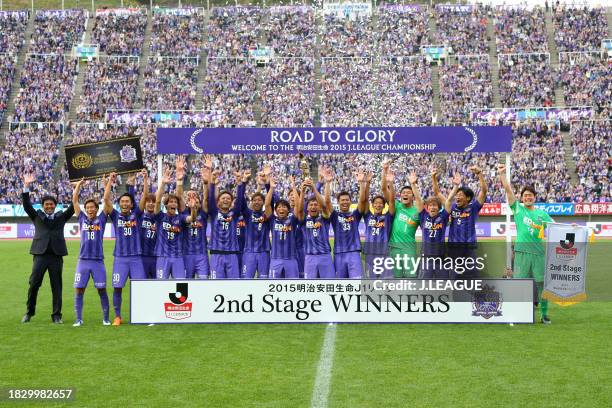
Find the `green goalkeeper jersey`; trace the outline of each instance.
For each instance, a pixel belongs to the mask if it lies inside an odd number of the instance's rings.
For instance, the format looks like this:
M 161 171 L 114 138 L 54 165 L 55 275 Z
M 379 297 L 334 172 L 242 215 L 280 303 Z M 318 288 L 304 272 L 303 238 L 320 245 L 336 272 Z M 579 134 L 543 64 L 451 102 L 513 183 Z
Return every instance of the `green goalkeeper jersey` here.
M 407 207 L 397 199 L 395 202 L 395 212 L 392 226 L 391 235 L 389 241 L 390 246 L 403 246 L 403 244 L 412 244 L 416 243 L 416 232 L 419 225 L 419 215 L 415 205 Z
M 534 254 L 543 256 L 545 254 L 544 237 L 544 231 L 546 227 L 546 223 L 553 222 L 552 218 L 544 211 L 537 208 L 529 209 L 516 200 L 510 207 L 514 215 L 514 220 L 516 225 L 517 235 L 515 246 L 515 251 Z

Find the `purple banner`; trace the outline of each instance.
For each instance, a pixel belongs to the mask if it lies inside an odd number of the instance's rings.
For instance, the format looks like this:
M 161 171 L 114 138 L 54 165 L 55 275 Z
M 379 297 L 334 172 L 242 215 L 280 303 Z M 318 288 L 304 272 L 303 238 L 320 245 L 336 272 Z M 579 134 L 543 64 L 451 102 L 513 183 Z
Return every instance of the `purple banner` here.
M 469 127 L 402 127 L 308 128 L 157 128 L 157 154 L 268 154 L 327 153 L 343 154 L 348 153 L 428 153 L 451 152 L 510 152 L 512 135 L 510 126 L 473 126 Z

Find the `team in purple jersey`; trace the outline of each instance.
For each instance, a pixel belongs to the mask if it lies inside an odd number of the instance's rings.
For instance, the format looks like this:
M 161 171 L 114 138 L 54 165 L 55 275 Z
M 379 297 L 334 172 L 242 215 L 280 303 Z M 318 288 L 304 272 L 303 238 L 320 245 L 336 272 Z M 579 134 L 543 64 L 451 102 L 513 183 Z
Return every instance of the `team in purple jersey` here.
M 460 174 L 455 173 L 452 182 L 454 187 L 447 198 L 440 194 L 436 176 L 433 177 L 434 186 L 434 192 L 445 204 L 445 208 L 449 215 L 448 227 L 449 229 L 447 250 L 449 257 L 454 259 L 461 258 L 476 258 L 476 223 L 479 212 L 485 202 L 488 189 L 484 177 L 480 168 L 473 165 L 470 169 L 474 175 L 478 176 L 480 190 L 476 198 L 473 190 L 468 187 L 461 186 L 462 179 Z M 464 274 L 458 274 L 452 271 L 452 278 L 457 279 L 470 279 L 479 277 L 476 267 L 466 267 Z
M 257 275 L 260 278 L 267 278 L 270 270 L 270 215 L 266 215 L 263 210 L 265 198 L 261 192 L 256 192 L 251 197 L 251 207 L 250 209 L 244 199 L 242 215 L 245 226 L 244 233 L 244 238 L 245 242 L 241 270 L 241 277 L 251 279 Z
M 240 250 L 237 233 L 238 223 L 243 208 L 245 197 L 245 183 L 250 177 L 250 171 L 235 172 L 237 192 L 235 201 L 233 194 L 227 190 L 221 191 L 217 198 L 216 191 L 216 186 L 211 178 L 209 182 L 208 211 L 211 228 L 211 240 L 209 245 L 211 256 L 210 260 L 211 274 L 211 279 L 220 279 L 231 278 L 236 279 L 240 277 L 240 268 L 238 256 Z M 212 177 L 210 161 L 206 162 L 204 169 L 208 177 Z
M 139 217 L 137 227 L 139 230 L 141 253 L 140 257 L 146 279 L 156 279 L 156 264 L 157 258 L 155 250 L 157 236 L 155 218 L 155 195 L 149 193 L 149 179 L 147 171 L 143 170 L 141 173 L 143 180 L 143 192 L 138 206 L 139 212 Z M 128 193 L 135 201 L 135 188 L 134 184 L 136 179 L 136 175 L 129 177 L 127 181 Z
M 210 267 L 208 259 L 208 247 L 206 233 L 208 218 L 208 214 L 205 210 L 208 206 L 208 172 L 202 171 L 203 191 L 202 198 L 193 190 L 187 192 L 188 208 L 183 211 L 184 216 L 191 215 L 192 222 L 188 224 L 184 236 L 184 247 L 183 256 L 187 278 L 209 279 Z M 182 163 L 178 167 L 180 175 L 184 174 Z M 178 184 L 177 191 L 182 192 L 182 184 Z
M 109 211 L 106 207 L 98 215 L 99 205 L 95 199 L 89 198 L 84 203 L 85 212 L 81 211 L 79 204 L 79 196 L 84 180 L 80 179 L 75 186 L 72 199 L 81 232 L 81 245 L 74 280 L 76 321 L 73 326 L 81 326 L 83 322 L 82 314 L 85 289 L 91 276 L 100 298 L 103 314 L 103 325 L 110 325 L 109 316 L 109 300 L 106 289 L 106 271 L 103 259 L 103 238 Z M 112 178 L 110 176 L 105 185 L 104 198 L 109 197 Z

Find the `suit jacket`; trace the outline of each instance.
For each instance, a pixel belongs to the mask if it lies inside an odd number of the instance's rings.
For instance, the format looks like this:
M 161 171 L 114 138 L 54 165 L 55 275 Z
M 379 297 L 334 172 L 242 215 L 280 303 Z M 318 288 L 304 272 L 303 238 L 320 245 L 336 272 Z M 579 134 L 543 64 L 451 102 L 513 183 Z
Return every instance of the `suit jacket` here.
M 72 204 L 64 211 L 55 213 L 53 220 L 49 220 L 46 214 L 41 210 L 35 210 L 31 203 L 29 193 L 25 192 L 21 195 L 24 209 L 35 226 L 35 233 L 30 250 L 30 254 L 35 255 L 40 255 L 45 254 L 50 245 L 52 252 L 58 256 L 63 256 L 67 255 L 67 249 L 64 234 L 64 225 L 74 214 L 74 208 Z

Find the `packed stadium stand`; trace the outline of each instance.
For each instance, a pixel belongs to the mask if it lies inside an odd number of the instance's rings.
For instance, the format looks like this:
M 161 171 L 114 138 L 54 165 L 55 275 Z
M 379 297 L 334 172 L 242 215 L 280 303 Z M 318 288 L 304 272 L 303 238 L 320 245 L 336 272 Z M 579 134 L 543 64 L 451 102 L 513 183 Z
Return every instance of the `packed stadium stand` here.
M 140 8 L 85 10 L 0 11 L 0 115 L 2 148 L 0 202 L 18 204 L 22 174 L 32 171 L 39 182 L 35 191 L 56 193 L 62 202 L 69 201 L 70 187 L 62 153 L 63 145 L 139 135 L 150 174 L 156 173 L 155 134 L 157 126 L 419 126 L 481 123 L 513 126 L 513 184 L 533 183 L 541 194 L 540 201 L 610 202 L 611 153 L 612 49 L 604 49 L 603 41 L 611 37 L 606 8 L 557 4 L 548 8 L 516 6 L 495 7 L 467 5 L 413 5 L 381 4 L 368 13 L 345 16 L 304 5 L 230 6 L 206 8 Z M 427 179 L 434 165 L 442 170 L 442 186 L 448 189 L 453 173 L 460 171 L 468 184 L 477 187 L 466 168 L 477 163 L 491 183 L 488 201 L 504 202 L 504 194 L 494 175 L 498 155 L 449 154 L 442 157 L 430 155 L 390 155 L 401 181 L 412 171 Z M 276 172 L 301 177 L 299 157 L 271 155 L 254 157 L 221 155 L 214 159 L 222 185 L 233 183 L 231 170 L 237 166 L 256 169 L 268 165 Z M 336 186 L 356 192 L 354 173 L 360 166 L 379 172 L 381 155 L 323 155 L 310 158 L 314 177 L 319 165 L 333 165 L 337 173 Z M 589 113 L 560 123 L 558 119 L 514 119 L 512 112 L 527 108 L 537 112 L 582 107 Z M 191 186 L 198 189 L 203 157 L 188 157 L 188 176 Z M 77 58 L 73 49 L 86 38 L 99 47 L 97 56 Z M 427 54 L 424 47 L 444 47 L 446 55 L 441 58 Z M 84 188 L 92 194 L 100 194 L 100 186 L 93 182 Z M 278 186 L 284 193 L 291 183 L 288 178 Z M 472 114 L 487 111 L 486 121 Z M 379 179 L 374 182 L 372 192 L 379 188 Z M 174 157 L 164 159 L 171 166 Z

